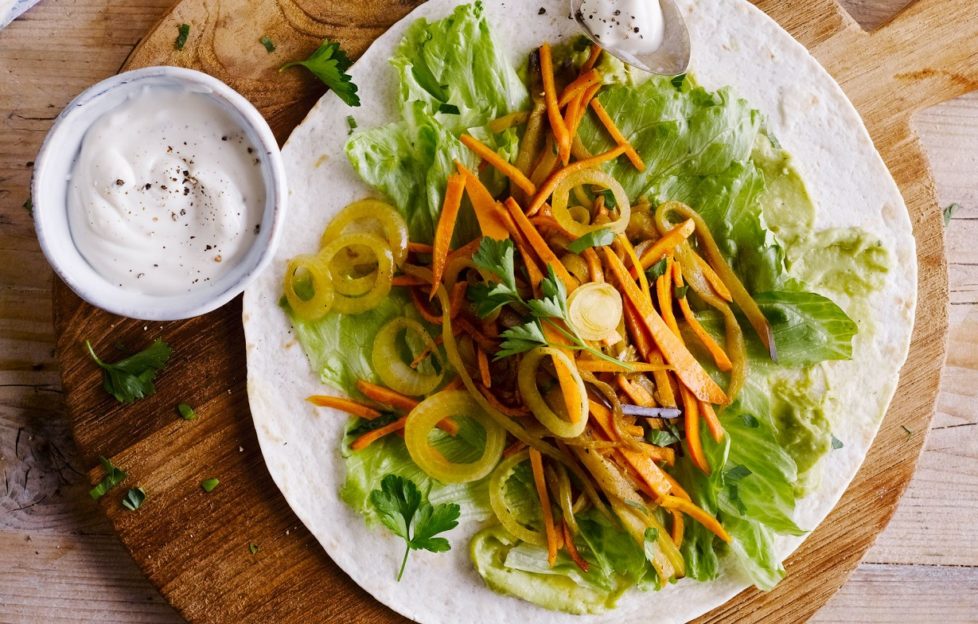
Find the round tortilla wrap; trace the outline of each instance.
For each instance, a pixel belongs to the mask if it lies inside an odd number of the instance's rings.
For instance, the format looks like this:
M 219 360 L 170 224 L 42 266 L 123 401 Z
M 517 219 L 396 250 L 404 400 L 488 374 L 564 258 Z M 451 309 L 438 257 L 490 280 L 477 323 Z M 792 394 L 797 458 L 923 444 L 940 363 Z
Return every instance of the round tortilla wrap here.
M 478 525 L 466 522 L 448 534 L 454 549 L 442 555 L 416 551 L 401 583 L 393 580 L 405 544 L 383 527 L 371 528 L 337 496 L 345 474 L 340 449 L 346 416 L 307 404 L 305 397 L 325 391 L 291 332 L 288 319 L 278 305 L 287 258 L 316 248 L 321 232 L 343 206 L 372 193 L 346 161 L 347 115 L 354 111 L 360 127 L 375 127 L 396 119 L 396 80 L 388 62 L 408 25 L 417 18 L 439 19 L 450 13 L 459 0 L 430 0 L 380 37 L 350 71 L 360 90 L 363 106 L 353 111 L 331 93 L 324 96 L 290 138 L 283 152 L 291 191 L 291 212 L 275 262 L 245 294 L 243 319 L 247 340 L 249 399 L 267 468 L 292 508 L 333 559 L 352 579 L 384 604 L 413 620 L 432 624 L 533 621 L 542 624 L 570 622 L 686 621 L 721 605 L 750 584 L 732 563 L 725 563 L 719 580 L 707 584 L 685 579 L 658 592 L 628 592 L 615 610 L 598 616 L 569 616 L 488 590 L 470 562 L 467 545 Z M 817 208 L 816 229 L 857 226 L 879 239 L 892 254 L 892 266 L 882 289 L 872 295 L 868 308 L 854 318 L 865 330 L 855 339 L 853 360 L 825 366 L 837 404 L 832 432 L 846 444 L 820 461 L 821 483 L 796 509 L 795 520 L 803 528 L 814 529 L 838 501 L 864 459 L 896 387 L 900 368 L 908 352 L 916 298 L 916 255 L 909 217 L 900 193 L 851 103 L 819 63 L 774 21 L 744 0 L 679 0 L 689 23 L 694 49 L 691 72 L 708 90 L 729 86 L 767 116 L 769 127 L 793 158 Z M 557 42 L 578 34 L 563 1 L 486 0 L 486 14 L 497 42 L 517 66 L 543 41 Z M 798 547 L 803 538 L 779 538 L 778 547 L 783 559 Z M 854 314 L 844 296 L 829 294 L 840 306 Z

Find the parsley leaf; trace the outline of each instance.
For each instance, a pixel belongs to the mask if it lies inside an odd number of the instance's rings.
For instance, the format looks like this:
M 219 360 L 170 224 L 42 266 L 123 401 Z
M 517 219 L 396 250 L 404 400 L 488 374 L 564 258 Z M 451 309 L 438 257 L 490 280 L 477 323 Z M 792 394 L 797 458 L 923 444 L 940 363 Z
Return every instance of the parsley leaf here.
M 348 115 L 346 118 L 348 129 L 348 135 L 352 135 L 354 131 L 358 128 L 358 124 L 354 116 Z
M 130 511 L 134 511 L 140 507 L 146 498 L 146 492 L 140 487 L 133 488 L 130 488 L 122 500 L 122 506 Z
M 260 549 L 258 545 L 254 543 L 249 543 L 248 549 L 249 549 L 250 554 L 254 555 L 258 553 Z
M 184 48 L 188 38 L 190 30 L 190 25 L 185 23 L 178 25 L 178 35 L 175 41 L 175 49 L 181 52 Z
M 503 340 L 500 346 L 500 351 L 495 355 L 496 360 L 527 352 L 537 347 L 549 345 L 538 320 L 533 320 L 522 325 L 508 329 L 499 335 Z
M 267 35 L 263 35 L 259 41 L 265 48 L 268 53 L 272 53 L 277 49 L 273 41 Z
M 655 264 L 646 271 L 647 276 L 651 282 L 657 281 L 660 277 L 664 276 L 668 268 L 668 260 L 664 258 Z
M 180 403 L 177 407 L 178 412 L 183 419 L 187 421 L 194 421 L 197 417 L 195 410 L 189 405 L 185 403 Z
M 395 534 L 405 540 L 406 546 L 401 566 L 396 578 L 399 582 L 403 575 L 410 550 L 427 550 L 433 552 L 444 552 L 450 550 L 450 545 L 446 538 L 435 536 L 457 526 L 460 510 L 458 504 L 441 504 L 433 507 L 421 493 L 414 482 L 397 475 L 389 474 L 382 479 L 381 489 L 372 491 L 370 495 L 370 501 L 378 513 L 383 524 Z
M 209 493 L 216 489 L 220 483 L 219 479 L 215 478 L 209 478 L 201 481 L 200 485 L 204 492 Z
M 949 225 L 954 215 L 961 207 L 958 203 L 953 203 L 943 209 L 943 215 L 945 227 Z
M 615 233 L 606 227 L 592 232 L 588 233 L 574 241 L 567 246 L 568 251 L 575 254 L 579 254 L 589 248 L 611 245 L 615 238 Z
M 155 393 L 155 386 L 153 382 L 159 370 L 163 368 L 171 354 L 172 350 L 164 341 L 157 339 L 150 347 L 115 363 L 106 363 L 96 355 L 89 341 L 84 342 L 91 357 L 103 370 L 103 388 L 121 403 L 127 404 Z
M 562 281 L 557 277 L 553 267 L 548 265 L 548 274 L 540 283 L 541 292 L 545 298 L 528 301 L 527 305 L 533 315 L 540 319 L 551 318 L 566 319 L 568 314 L 567 291 Z
M 110 490 L 127 478 L 127 473 L 123 470 L 104 457 L 100 457 L 100 462 L 105 474 L 101 481 L 89 491 L 90 497 L 94 500 L 98 500 Z
M 338 43 L 325 38 L 320 47 L 304 61 L 293 61 L 282 66 L 280 71 L 296 66 L 303 66 L 316 76 L 349 106 L 360 106 L 360 99 L 357 94 L 358 86 L 352 82 L 352 78 L 347 72 L 352 63 Z
M 676 90 L 682 90 L 687 78 L 687 74 L 684 73 L 676 76 L 671 79 L 671 83 Z
M 645 434 L 646 441 L 655 446 L 663 447 L 675 444 L 681 440 L 671 431 L 662 429 L 651 429 Z
M 495 276 L 515 294 L 516 288 L 515 263 L 515 246 L 511 240 L 498 241 L 488 237 L 483 237 L 479 248 L 473 257 L 473 262 L 477 269 L 482 270 Z

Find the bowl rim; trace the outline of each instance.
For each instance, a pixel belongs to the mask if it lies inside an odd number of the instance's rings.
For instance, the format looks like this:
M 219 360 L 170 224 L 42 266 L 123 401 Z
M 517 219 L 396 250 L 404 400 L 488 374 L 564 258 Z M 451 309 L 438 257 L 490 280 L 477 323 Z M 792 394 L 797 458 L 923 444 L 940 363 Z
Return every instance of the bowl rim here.
M 57 276 L 77 295 L 90 304 L 115 315 L 146 321 L 170 321 L 183 320 L 206 314 L 223 306 L 242 293 L 247 287 L 270 263 L 280 242 L 287 211 L 287 179 L 279 145 L 268 123 L 254 105 L 226 83 L 206 73 L 191 69 L 171 66 L 151 66 L 115 74 L 87 88 L 69 102 L 57 117 L 47 134 L 36 157 L 31 186 L 35 232 L 42 251 Z M 253 260 L 241 259 L 248 267 L 239 277 L 222 288 L 214 288 L 210 296 L 202 297 L 203 289 L 181 294 L 156 297 L 139 302 L 116 297 L 99 297 L 88 287 L 90 282 L 80 276 L 49 238 L 48 225 L 51 220 L 68 219 L 67 206 L 43 206 L 46 193 L 41 187 L 49 163 L 64 156 L 58 153 L 67 125 L 76 120 L 88 106 L 110 91 L 135 88 L 144 81 L 155 78 L 169 80 L 178 85 L 205 87 L 223 105 L 237 113 L 259 144 L 254 146 L 265 153 L 261 166 L 267 188 L 261 223 L 261 230 L 270 229 L 270 235 L 256 240 L 253 244 L 263 246 Z M 103 116 L 95 114 L 84 131 Z

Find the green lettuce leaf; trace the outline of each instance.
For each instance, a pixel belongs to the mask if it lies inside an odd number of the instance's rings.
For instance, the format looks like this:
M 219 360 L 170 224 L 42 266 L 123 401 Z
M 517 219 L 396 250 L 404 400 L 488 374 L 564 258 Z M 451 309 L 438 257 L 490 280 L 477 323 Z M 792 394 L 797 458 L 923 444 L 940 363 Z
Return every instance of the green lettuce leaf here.
M 766 317 L 771 324 L 778 351 L 779 364 L 790 367 L 809 365 L 831 360 L 847 360 L 852 358 L 852 340 L 860 328 L 837 304 L 827 298 L 811 292 L 761 292 L 754 297 Z M 751 355 L 761 361 L 764 356 L 763 347 L 757 339 L 751 341 Z

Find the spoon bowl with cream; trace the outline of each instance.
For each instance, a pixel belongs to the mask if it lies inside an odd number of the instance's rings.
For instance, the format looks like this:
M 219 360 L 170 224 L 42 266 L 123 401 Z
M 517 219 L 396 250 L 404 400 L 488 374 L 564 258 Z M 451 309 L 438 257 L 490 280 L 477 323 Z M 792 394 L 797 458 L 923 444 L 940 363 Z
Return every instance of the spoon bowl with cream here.
M 76 98 L 58 118 L 37 157 L 33 187 L 36 229 L 44 252 L 59 276 L 84 300 L 116 314 L 147 320 L 175 320 L 199 315 L 220 307 L 241 292 L 272 256 L 286 208 L 285 178 L 279 150 L 270 128 L 255 108 L 226 84 L 199 72 L 171 67 L 155 67 L 128 72 L 99 83 Z
M 587 37 L 613 55 L 629 65 L 650 73 L 672 76 L 687 72 L 691 55 L 690 37 L 684 17 L 674 0 L 570 0 L 571 12 Z

